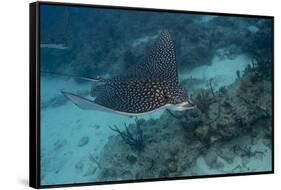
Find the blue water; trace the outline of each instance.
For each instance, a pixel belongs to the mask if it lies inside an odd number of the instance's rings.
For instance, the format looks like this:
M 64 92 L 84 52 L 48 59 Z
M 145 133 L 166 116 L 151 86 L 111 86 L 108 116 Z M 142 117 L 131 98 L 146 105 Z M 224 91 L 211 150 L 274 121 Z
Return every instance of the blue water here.
M 272 67 L 259 60 L 270 60 L 267 53 L 271 51 L 271 20 L 264 18 L 254 18 L 223 16 L 213 16 L 194 14 L 166 13 L 126 10 L 46 5 L 40 5 L 40 28 L 41 108 L 41 185 L 44 185 L 143 179 L 152 179 L 160 177 L 179 177 L 263 171 L 270 171 L 272 166 L 271 159 L 271 127 L 272 117 L 271 113 L 272 97 L 271 93 Z M 74 93 L 90 99 L 92 83 L 63 75 L 71 75 L 95 78 L 99 77 L 108 79 L 119 74 L 126 73 L 128 67 L 140 63 L 162 30 L 169 30 L 175 45 L 179 78 L 180 83 L 187 91 L 189 97 L 196 97 L 203 90 L 209 90 L 209 82 L 213 81 L 213 92 L 218 98 L 213 98 L 215 103 L 207 108 L 211 110 L 208 115 L 201 110 L 201 124 L 189 124 L 187 128 L 184 123 L 191 123 L 183 118 L 179 119 L 174 118 L 164 109 L 138 116 L 138 120 L 144 121 L 142 128 L 144 137 L 145 147 L 141 152 L 135 150 L 123 141 L 120 135 L 109 127 L 117 126 L 119 130 L 125 131 L 125 125 L 134 129 L 135 117 L 96 110 L 82 110 L 64 97 L 61 92 L 62 90 Z M 267 117 L 261 116 L 263 122 L 250 115 L 243 125 L 258 128 L 254 130 L 241 131 L 236 123 L 226 122 L 228 116 L 232 118 L 240 113 L 246 113 L 254 107 L 258 106 Z M 249 90 L 244 96 L 250 100 L 258 94 L 263 100 L 258 100 L 251 104 L 244 103 L 240 111 L 239 105 L 243 103 L 235 94 L 246 85 Z M 223 113 L 217 122 L 213 120 L 218 112 L 216 106 L 220 106 L 227 101 L 232 107 L 232 111 L 227 110 L 227 106 L 223 107 Z M 195 154 L 193 148 L 199 146 L 206 147 L 208 144 L 209 149 Z M 221 139 L 228 143 L 223 146 L 210 144 Z M 204 131 L 207 127 L 219 132 L 214 135 Z M 183 163 L 189 158 L 194 160 L 189 166 Z M 237 156 L 230 161 L 225 157 L 233 154 Z M 210 121 L 214 121 L 216 126 L 204 126 Z M 258 81 L 255 85 L 251 78 L 259 76 Z M 226 88 L 227 94 L 220 95 L 222 88 Z M 224 121 L 225 127 L 213 129 L 222 125 L 218 121 Z M 182 153 L 173 153 L 175 149 L 179 149 Z M 255 66 L 253 60 L 257 60 L 259 66 Z M 181 148 L 192 150 L 185 153 Z M 186 137 L 191 134 L 201 134 L 196 136 Z M 160 168 L 165 164 L 169 168 Z M 202 134 L 207 134 L 202 141 Z M 257 54 L 264 58 L 258 59 Z M 194 109 L 201 109 L 199 105 Z M 142 169 L 149 167 L 149 171 Z

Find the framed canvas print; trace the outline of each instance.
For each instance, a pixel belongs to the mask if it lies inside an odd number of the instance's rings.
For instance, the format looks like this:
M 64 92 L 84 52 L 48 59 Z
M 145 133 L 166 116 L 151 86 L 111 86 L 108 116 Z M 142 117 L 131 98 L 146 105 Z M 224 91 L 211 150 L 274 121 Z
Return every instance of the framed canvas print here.
M 30 186 L 37 188 L 148 181 L 274 173 L 273 152 L 273 79 L 273 57 L 274 18 L 270 16 L 244 15 L 221 13 L 198 12 L 74 4 L 42 2 L 30 3 Z

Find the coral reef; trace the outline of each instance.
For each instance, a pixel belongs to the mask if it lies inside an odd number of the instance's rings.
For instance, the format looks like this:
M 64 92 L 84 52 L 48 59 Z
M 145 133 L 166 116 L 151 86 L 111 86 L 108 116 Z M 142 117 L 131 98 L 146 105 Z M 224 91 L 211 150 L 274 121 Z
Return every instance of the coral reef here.
M 68 73 L 85 76 L 100 76 L 108 73 L 113 74 L 122 72 L 129 65 L 139 62 L 144 53 L 154 39 L 163 28 L 171 31 L 177 51 L 177 59 L 180 71 L 185 71 L 201 65 L 210 64 L 213 58 L 216 56 L 232 58 L 242 53 L 245 53 L 253 57 L 268 50 L 271 32 L 269 29 L 272 23 L 268 20 L 259 21 L 259 19 L 222 17 L 213 17 L 197 15 L 158 15 L 142 12 L 134 13 L 105 11 L 102 13 L 98 11 L 81 11 L 79 15 L 79 11 L 71 8 L 66 8 L 54 18 L 49 18 L 53 26 L 52 28 L 48 27 L 48 22 L 42 24 L 42 44 L 64 44 L 69 48 L 65 51 L 59 51 L 47 49 L 42 50 L 42 58 L 41 69 L 45 71 L 61 72 L 66 70 L 64 63 L 67 62 Z M 257 52 L 258 49 L 263 52 Z
M 135 151 L 130 144 L 128 139 L 132 139 L 133 134 L 129 131 L 128 127 L 134 128 L 134 125 L 130 126 L 125 125 L 125 132 L 121 132 L 118 128 L 113 128 L 118 134 L 110 139 L 104 149 L 100 159 L 101 172 L 98 179 L 108 181 L 122 179 L 140 179 L 211 174 L 210 171 L 214 174 L 219 173 L 229 173 L 270 170 L 271 166 L 265 165 L 263 161 L 270 158 L 270 154 L 271 146 L 270 141 L 272 117 L 271 106 L 272 101 L 271 96 L 271 85 L 270 81 L 252 81 L 251 78 L 254 72 L 248 72 L 232 85 L 228 87 L 224 87 L 217 91 L 213 91 L 211 87 L 200 91 L 195 98 L 199 108 L 183 112 L 165 111 L 159 120 L 148 121 L 142 120 L 141 123 L 143 136 L 146 141 L 141 151 Z M 259 167 L 251 163 L 251 159 L 261 163 Z
M 122 138 L 124 142 L 130 146 L 132 150 L 142 151 L 144 149 L 145 145 L 143 134 L 141 127 L 141 123 L 145 122 L 142 120 L 138 120 L 136 117 L 135 122 L 135 123 L 136 124 L 127 126 L 127 124 L 124 124 L 125 130 L 123 133 L 115 124 L 112 128 L 110 125 L 110 129 L 113 131 L 118 133 Z M 134 127 L 135 129 L 135 131 L 131 132 L 129 131 L 133 129 Z M 129 129 L 130 127 L 130 130 Z
M 194 100 L 193 100 L 195 104 L 200 111 L 205 114 L 206 117 L 209 117 L 210 106 L 213 102 L 213 97 L 211 97 L 211 93 L 207 90 L 202 89 L 197 95 Z

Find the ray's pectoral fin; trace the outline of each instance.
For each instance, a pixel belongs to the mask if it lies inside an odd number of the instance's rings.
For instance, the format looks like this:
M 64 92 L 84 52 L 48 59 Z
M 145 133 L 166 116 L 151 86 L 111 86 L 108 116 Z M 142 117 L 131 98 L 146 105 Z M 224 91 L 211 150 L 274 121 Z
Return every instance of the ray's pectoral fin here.
M 110 111 L 109 109 L 105 107 L 95 103 L 95 102 L 91 100 L 75 94 L 63 91 L 61 91 L 63 95 L 77 106 L 82 109 L 91 110 L 93 110 L 108 111 L 106 112 Z
M 63 91 L 60 92 L 68 99 L 80 108 L 83 109 L 93 109 L 94 107 L 93 103 L 94 104 L 95 104 L 94 102 L 81 96 L 67 92 Z

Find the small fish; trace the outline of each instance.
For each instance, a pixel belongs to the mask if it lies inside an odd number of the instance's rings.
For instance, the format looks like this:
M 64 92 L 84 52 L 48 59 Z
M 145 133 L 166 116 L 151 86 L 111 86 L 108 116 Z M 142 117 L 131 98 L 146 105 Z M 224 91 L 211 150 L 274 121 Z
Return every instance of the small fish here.
M 183 88 L 179 86 L 178 76 L 174 44 L 168 31 L 163 31 L 146 57 L 143 62 L 135 65 L 126 72 L 128 73 L 108 79 L 91 80 L 96 82 L 94 82 L 90 95 L 95 99 L 91 100 L 69 92 L 62 91 L 63 94 L 70 100 L 79 107 L 83 109 L 90 109 L 113 112 L 128 115 L 138 115 L 151 112 L 165 108 L 178 111 L 188 110 L 194 108 L 194 105 L 187 99 L 187 95 Z

